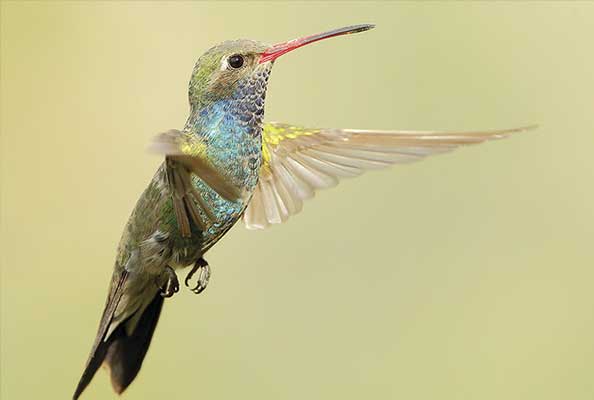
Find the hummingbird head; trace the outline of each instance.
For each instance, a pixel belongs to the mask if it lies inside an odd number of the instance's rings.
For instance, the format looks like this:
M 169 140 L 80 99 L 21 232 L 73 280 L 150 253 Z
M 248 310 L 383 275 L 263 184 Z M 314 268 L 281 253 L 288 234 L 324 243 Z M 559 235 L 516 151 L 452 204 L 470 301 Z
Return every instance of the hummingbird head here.
M 249 82 L 266 80 L 271 66 L 259 64 L 260 54 L 264 52 L 268 46 L 257 41 L 241 39 L 242 40 L 226 41 L 210 49 L 199 58 L 194 68 L 189 86 L 189 98 L 192 109 L 197 108 L 213 102 L 232 98 L 240 86 L 248 86 Z
M 207 104 L 221 100 L 234 99 L 241 101 L 258 101 L 263 103 L 268 79 L 272 65 L 278 57 L 302 46 L 331 37 L 361 32 L 371 29 L 375 26 L 366 24 L 346 27 L 277 44 L 272 46 L 252 40 L 237 40 L 224 42 L 210 49 L 199 58 L 193 71 L 189 86 L 189 98 L 192 109 L 198 109 Z

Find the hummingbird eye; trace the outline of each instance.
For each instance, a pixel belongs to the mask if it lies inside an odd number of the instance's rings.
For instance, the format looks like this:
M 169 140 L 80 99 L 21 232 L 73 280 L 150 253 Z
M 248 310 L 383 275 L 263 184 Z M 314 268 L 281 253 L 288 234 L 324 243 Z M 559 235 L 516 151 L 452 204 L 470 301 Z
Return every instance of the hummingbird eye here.
M 242 55 L 238 54 L 233 54 L 235 55 L 231 55 L 228 59 L 228 65 L 235 69 L 241 68 L 242 67 L 244 63 L 244 59 Z

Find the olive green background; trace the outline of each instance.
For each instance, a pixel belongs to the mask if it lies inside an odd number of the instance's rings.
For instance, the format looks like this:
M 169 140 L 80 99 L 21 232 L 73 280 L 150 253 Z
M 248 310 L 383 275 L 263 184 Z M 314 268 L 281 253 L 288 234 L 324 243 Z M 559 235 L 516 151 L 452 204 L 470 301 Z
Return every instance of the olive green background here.
M 236 398 L 281 399 L 594 399 L 594 160 L 594 3 L 246 3 L 1 3 L 1 374 L 1 399 L 69 399 L 88 355 L 103 306 L 117 242 L 130 210 L 161 160 L 145 151 L 152 134 L 183 125 L 187 112 L 187 82 L 197 56 L 219 41 L 244 37 L 275 42 L 355 23 L 377 23 L 375 31 L 318 43 L 283 57 L 275 64 L 267 99 L 266 119 L 318 127 L 429 129 L 504 128 L 539 122 L 538 130 L 409 165 L 370 173 L 321 193 L 285 225 L 261 232 L 246 231 L 239 223 L 207 256 L 214 272 L 208 291 L 197 297 L 184 288 L 167 304 L 142 371 L 125 395 L 126 399 Z M 114 399 L 105 371 L 99 371 L 84 399 Z

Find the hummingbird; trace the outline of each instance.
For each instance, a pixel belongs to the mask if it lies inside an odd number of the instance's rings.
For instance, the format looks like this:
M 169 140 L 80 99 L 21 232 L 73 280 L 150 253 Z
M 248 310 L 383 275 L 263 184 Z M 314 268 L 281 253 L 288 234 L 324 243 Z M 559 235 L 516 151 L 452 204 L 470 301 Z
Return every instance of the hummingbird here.
M 354 177 L 367 170 L 420 160 L 428 156 L 448 152 L 458 147 L 501 138 L 532 127 L 497 130 L 459 132 L 431 131 L 397 131 L 309 128 L 283 123 L 263 122 L 266 91 L 272 67 L 277 58 L 298 48 L 324 39 L 366 31 L 374 27 L 371 23 L 345 27 L 272 45 L 252 40 L 226 41 L 206 51 L 195 64 L 189 84 L 189 116 L 182 130 L 173 129 L 156 136 L 149 149 L 165 158 L 139 199 L 125 227 L 119 244 L 109 291 L 95 340 L 73 398 L 78 399 L 101 365 L 107 367 L 115 393 L 121 394 L 137 376 L 151 342 L 165 300 L 179 291 L 178 270 L 191 267 L 183 282 L 197 295 L 207 287 L 212 272 L 203 255 L 240 219 L 251 229 L 261 229 L 284 222 L 302 210 L 304 200 L 312 198 L 316 191 L 335 186 L 341 178 Z

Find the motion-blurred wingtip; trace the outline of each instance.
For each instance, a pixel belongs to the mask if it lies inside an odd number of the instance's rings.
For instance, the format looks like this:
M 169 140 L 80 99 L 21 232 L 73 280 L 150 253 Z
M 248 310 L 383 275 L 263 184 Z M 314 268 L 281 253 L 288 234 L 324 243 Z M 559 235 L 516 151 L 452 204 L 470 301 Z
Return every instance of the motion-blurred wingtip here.
M 526 131 L 538 129 L 541 126 L 538 124 L 531 124 L 526 126 L 518 128 L 518 131 Z

